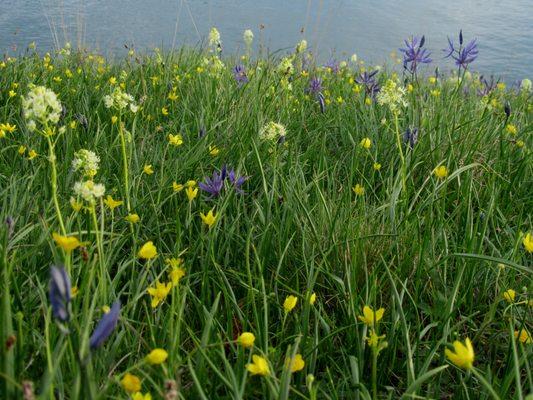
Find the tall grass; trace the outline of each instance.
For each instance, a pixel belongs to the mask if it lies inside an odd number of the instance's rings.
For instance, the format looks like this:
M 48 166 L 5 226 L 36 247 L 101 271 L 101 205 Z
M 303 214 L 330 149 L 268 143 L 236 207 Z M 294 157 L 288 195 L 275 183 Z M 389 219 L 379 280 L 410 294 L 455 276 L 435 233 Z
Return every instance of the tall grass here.
M 153 56 L 131 56 L 112 64 L 95 54 L 64 51 L 43 58 L 31 50 L 21 57 L 0 64 L 0 122 L 17 125 L 0 140 L 0 205 L 1 337 L 0 398 L 30 398 L 31 387 L 42 398 L 124 398 L 129 395 L 120 383 L 127 372 L 142 379 L 142 392 L 157 398 L 255 398 L 288 399 L 451 398 L 455 399 L 524 398 L 533 392 L 532 345 L 515 338 L 515 331 L 532 331 L 531 258 L 522 241 L 532 228 L 531 163 L 531 92 L 499 85 L 482 98 L 477 92 L 481 84 L 475 74 L 414 80 L 390 70 L 376 75 L 381 84 L 392 78 L 407 88 L 407 106 L 396 116 L 372 99 L 355 80 L 365 67 L 351 62 L 337 72 L 324 67 L 302 67 L 294 57 L 295 70 L 288 81 L 274 59 L 225 59 L 226 68 L 216 73 L 203 63 L 204 51 L 155 52 Z M 51 88 L 65 107 L 59 125 L 67 129 L 50 137 L 56 155 L 58 200 L 66 232 L 84 243 L 69 255 L 52 240 L 52 232 L 62 233 L 53 200 L 47 140 L 27 128 L 20 101 L 33 83 Z M 102 160 L 95 180 L 106 185 L 106 193 L 126 202 L 112 211 L 101 200 L 76 212 L 69 202 L 79 175 L 71 168 L 75 152 L 83 148 L 96 152 Z M 240 194 L 229 185 L 214 199 L 202 191 L 191 201 L 172 185 L 202 180 L 225 165 L 248 177 Z M 50 266 L 66 265 L 77 293 L 71 302 L 70 323 L 54 322 L 48 297 Z M 100 348 L 89 351 L 87 341 L 104 310 L 118 299 L 122 305 L 119 324 Z M 165 258 L 181 258 L 186 274 L 155 309 L 146 290 L 158 281 L 167 283 L 170 267 Z M 444 349 L 469 337 L 476 351 L 473 369 L 463 370 L 447 360 Z M 104 106 L 103 97 L 120 85 L 138 101 L 140 111 L 119 113 Z M 270 120 L 284 125 L 287 135 L 280 143 L 261 140 L 258 133 Z M 252 376 L 246 369 L 254 354 L 263 356 L 269 364 L 269 376 Z M 307 89 L 311 77 L 322 77 L 325 113 Z M 361 319 L 363 305 L 385 309 L 382 319 L 366 325 Z M 144 357 L 154 348 L 166 349 L 169 358 L 161 365 L 150 365 Z M 238 86 L 230 70 L 238 62 L 244 64 L 250 82 Z M 149 240 L 157 247 L 158 257 L 144 261 L 138 257 L 139 248 Z M 305 363 L 303 370 L 291 373 L 285 360 L 300 353 Z M 405 129 L 418 128 L 418 140 L 412 149 L 402 140 Z M 241 347 L 236 339 L 247 330 L 257 337 L 252 348 Z M 218 221 L 209 229 L 199 216 L 213 209 Z M 139 223 L 126 222 L 128 193 L 131 212 L 140 215 Z M 293 310 L 283 309 L 284 301 L 289 294 L 299 298 Z M 180 133 L 184 143 L 178 147 L 169 144 L 168 135 Z M 438 165 L 445 165 L 449 175 L 440 179 L 433 172 Z M 372 329 L 379 335 L 379 348 L 368 344 Z M 370 149 L 360 145 L 364 137 L 371 140 Z M 352 190 L 358 183 L 365 191 L 358 195 Z M 150 164 L 154 174 L 142 172 Z M 29 160 L 30 149 L 38 155 Z M 510 288 L 515 296 L 503 295 Z

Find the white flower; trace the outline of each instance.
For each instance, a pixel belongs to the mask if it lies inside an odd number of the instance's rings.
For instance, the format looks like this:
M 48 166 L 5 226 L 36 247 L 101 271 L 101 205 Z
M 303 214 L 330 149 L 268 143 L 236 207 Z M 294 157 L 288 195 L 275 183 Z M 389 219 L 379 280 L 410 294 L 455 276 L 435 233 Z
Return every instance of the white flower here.
M 90 177 L 94 177 L 98 171 L 100 159 L 93 151 L 82 149 L 75 153 L 75 158 L 73 159 L 72 166 L 75 171 L 80 171 L 86 176 Z
M 532 82 L 531 80 L 526 78 L 527 79 L 523 79 L 520 84 L 520 89 L 527 92 L 531 91 L 532 87 Z
M 290 57 L 284 57 L 280 62 L 277 67 L 277 71 L 282 74 L 285 74 L 290 75 L 293 73 L 294 67 L 292 63 L 292 58 Z
M 215 50 L 220 51 L 221 51 L 221 45 L 222 45 L 221 41 L 221 37 L 219 32 L 216 27 L 212 27 L 209 34 L 208 39 L 208 46 Z
M 105 192 L 105 186 L 102 184 L 96 184 L 91 180 L 80 182 L 76 182 L 74 186 L 74 190 L 75 194 L 90 203 L 94 203 L 96 199 L 102 197 Z
M 254 37 L 254 36 L 253 32 L 249 29 L 248 29 L 244 31 L 243 35 L 243 39 L 248 49 L 249 48 L 250 48 L 252 44 Z
M 28 128 L 31 132 L 36 129 L 36 123 L 38 122 L 44 125 L 49 123 L 56 124 L 59 120 L 62 110 L 62 106 L 55 93 L 51 90 L 43 86 L 35 86 L 33 85 L 29 87 L 31 89 L 27 96 L 22 98 L 22 104 L 24 116 L 28 122 Z
M 286 136 L 286 128 L 282 125 L 278 123 L 271 121 L 262 127 L 259 133 L 260 139 L 267 141 L 276 141 L 285 136 Z
M 355 64 L 356 63 L 358 58 L 357 59 L 357 54 L 354 53 L 351 57 L 351 59 L 350 57 L 351 62 Z
M 295 49 L 298 54 L 305 52 L 305 51 L 307 48 L 307 42 L 304 38 L 304 40 L 302 40 L 297 44 Z
M 106 108 L 114 108 L 120 110 L 122 110 L 129 107 L 131 111 L 135 113 L 138 109 L 134 99 L 130 94 L 123 92 L 120 87 L 116 87 L 111 94 L 104 96 L 103 100 Z
M 405 90 L 404 88 L 398 85 L 396 81 L 389 79 L 382 88 L 376 97 L 379 104 L 382 105 L 387 105 L 391 111 L 391 112 L 395 113 L 399 112 L 400 107 L 406 107 L 407 105 L 406 101 L 404 100 Z

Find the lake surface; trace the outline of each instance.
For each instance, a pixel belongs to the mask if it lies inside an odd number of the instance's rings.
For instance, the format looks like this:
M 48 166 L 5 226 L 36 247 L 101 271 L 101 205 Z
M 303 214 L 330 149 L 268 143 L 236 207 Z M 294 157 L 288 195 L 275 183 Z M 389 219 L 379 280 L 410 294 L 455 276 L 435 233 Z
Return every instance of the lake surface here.
M 132 45 L 139 51 L 157 47 L 169 49 L 185 45 L 195 46 L 202 42 L 212 26 L 216 26 L 221 33 L 225 53 L 233 54 L 243 48 L 242 33 L 247 27 L 254 31 L 256 52 L 260 42 L 265 49 L 285 51 L 304 37 L 322 60 L 346 58 L 355 53 L 368 63 L 391 62 L 390 53 L 403 45 L 403 39 L 413 35 L 425 35 L 427 45 L 435 62 L 427 71 L 432 71 L 436 64 L 445 69 L 453 68 L 451 61 L 443 61 L 441 49 L 446 47 L 446 36 L 453 36 L 456 41 L 459 29 L 463 29 L 465 39 L 478 38 L 479 56 L 472 67 L 486 75 L 495 74 L 510 82 L 527 77 L 533 79 L 533 0 L 324 0 L 318 1 L 282 0 L 48 0 L 0 0 L 0 52 L 14 54 L 21 51 L 31 42 L 35 41 L 39 50 L 44 51 L 69 41 L 74 45 L 80 44 L 110 54 L 122 55 L 125 44 Z

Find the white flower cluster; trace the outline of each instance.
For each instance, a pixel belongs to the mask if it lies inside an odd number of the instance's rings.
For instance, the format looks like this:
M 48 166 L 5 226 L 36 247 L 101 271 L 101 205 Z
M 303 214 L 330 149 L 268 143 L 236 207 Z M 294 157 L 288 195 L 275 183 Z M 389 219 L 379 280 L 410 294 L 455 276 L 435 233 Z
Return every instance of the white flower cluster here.
M 282 125 L 278 123 L 271 121 L 262 127 L 259 133 L 260 139 L 267 141 L 277 141 L 281 138 L 286 136 L 286 128 Z
M 224 63 L 223 63 L 217 55 L 213 55 L 209 57 L 204 57 L 202 64 L 208 71 L 211 77 L 212 76 L 218 76 L 224 71 L 225 67 Z
M 253 32 L 249 29 L 248 29 L 244 31 L 243 35 L 243 39 L 247 49 L 250 49 L 253 42 L 254 36 Z
M 294 69 L 292 57 L 284 57 L 280 62 L 277 67 L 277 69 L 278 73 L 283 74 L 290 75 L 293 73 Z
M 82 149 L 75 153 L 75 158 L 73 159 L 72 166 L 75 171 L 81 171 L 84 176 L 90 177 L 94 177 L 97 173 L 99 166 L 100 159 L 93 151 Z
M 116 87 L 111 94 L 104 96 L 104 103 L 106 108 L 114 108 L 120 110 L 122 110 L 129 107 L 130 111 L 134 113 L 138 112 L 138 106 L 135 101 L 133 97 L 129 94 L 122 91 L 120 87 Z
M 74 186 L 74 192 L 77 196 L 82 198 L 89 203 L 93 204 L 97 198 L 99 198 L 103 196 L 105 192 L 105 186 L 102 184 L 97 184 L 90 180 L 85 181 L 76 182 Z
M 302 40 L 296 45 L 295 50 L 297 54 L 300 54 L 304 52 L 307 48 L 307 42 L 304 38 L 304 40 Z
M 22 98 L 22 104 L 24 116 L 28 122 L 27 123 L 28 128 L 31 132 L 35 130 L 38 122 L 44 125 L 49 124 L 47 123 L 57 124 L 60 118 L 62 108 L 61 104 L 56 95 L 53 91 L 43 86 L 32 86 L 29 88 L 31 89 L 27 96 Z
M 212 50 L 217 51 L 221 51 L 222 49 L 221 45 L 222 47 L 221 37 L 219 32 L 216 27 L 212 27 L 209 34 L 208 39 L 208 45 Z
M 406 107 L 407 103 L 404 98 L 405 94 L 405 89 L 397 84 L 398 83 L 390 78 L 381 89 L 377 96 L 377 100 L 380 105 L 387 105 L 392 113 L 398 113 L 401 107 Z

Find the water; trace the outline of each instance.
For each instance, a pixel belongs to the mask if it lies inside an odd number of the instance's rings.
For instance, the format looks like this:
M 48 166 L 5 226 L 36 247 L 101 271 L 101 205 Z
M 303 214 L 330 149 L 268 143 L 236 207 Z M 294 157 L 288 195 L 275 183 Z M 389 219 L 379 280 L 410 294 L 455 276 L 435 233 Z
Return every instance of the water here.
M 441 61 L 441 49 L 446 46 L 446 35 L 457 37 L 459 29 L 463 29 L 466 41 L 474 37 L 478 38 L 480 54 L 474 65 L 475 69 L 487 75 L 494 74 L 510 82 L 527 77 L 533 78 L 533 16 L 531 0 L 359 0 L 224 0 L 0 0 L 0 51 L 15 54 L 35 40 L 40 50 L 49 50 L 57 43 L 68 41 L 102 51 L 107 54 L 119 55 L 124 52 L 124 44 L 133 45 L 138 51 L 158 47 L 169 49 L 185 45 L 199 45 L 213 25 L 221 31 L 225 53 L 234 53 L 243 47 L 242 32 L 248 28 L 254 30 L 256 50 L 259 43 L 271 51 L 285 51 L 303 38 L 307 39 L 311 48 L 324 60 L 333 57 L 343 59 L 355 53 L 368 63 L 390 62 L 390 53 L 403 45 L 403 39 L 412 35 L 426 35 L 426 43 L 437 63 L 444 68 L 451 68 L 451 62 Z

